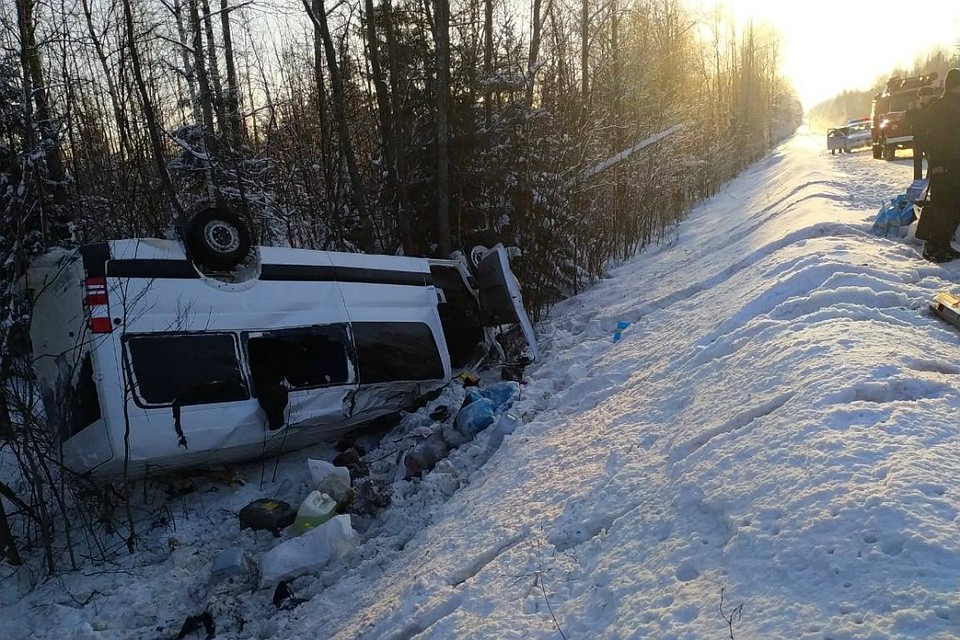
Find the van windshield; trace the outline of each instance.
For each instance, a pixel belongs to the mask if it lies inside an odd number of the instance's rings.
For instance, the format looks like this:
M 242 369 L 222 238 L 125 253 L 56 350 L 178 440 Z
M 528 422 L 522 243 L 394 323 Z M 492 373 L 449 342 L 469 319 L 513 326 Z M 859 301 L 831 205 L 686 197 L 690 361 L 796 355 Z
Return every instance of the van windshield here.
M 164 406 L 189 395 L 189 404 L 202 404 L 245 400 L 250 397 L 240 369 L 236 336 L 229 333 L 203 333 L 199 334 L 169 334 L 127 335 L 125 341 L 133 382 L 134 395 L 139 404 L 149 406 Z

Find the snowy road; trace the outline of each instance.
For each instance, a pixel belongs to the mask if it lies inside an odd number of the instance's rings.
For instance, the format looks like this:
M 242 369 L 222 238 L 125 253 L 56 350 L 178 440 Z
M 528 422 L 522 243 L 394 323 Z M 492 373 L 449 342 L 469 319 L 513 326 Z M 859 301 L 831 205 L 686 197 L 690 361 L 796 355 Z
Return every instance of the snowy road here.
M 679 638 L 725 637 L 729 626 L 718 610 L 723 589 L 728 609 L 743 603 L 737 638 L 946 638 L 960 635 L 960 435 L 955 416 L 960 407 L 958 334 L 925 311 L 931 293 L 956 281 L 960 268 L 921 262 L 915 245 L 869 236 L 868 228 L 881 202 L 901 191 L 911 180 L 910 159 L 886 164 L 863 154 L 826 157 L 819 137 L 800 135 L 751 169 L 681 224 L 675 241 L 614 270 L 608 280 L 556 308 L 542 328 L 547 358 L 532 377 L 520 407 L 529 422 L 434 516 L 433 520 L 376 579 L 344 579 L 317 596 L 283 634 L 298 638 L 323 625 L 339 638 L 557 638 Z M 633 323 L 616 345 L 608 337 L 621 319 Z
M 799 134 L 751 168 L 680 224 L 674 240 L 613 269 L 606 280 L 556 307 L 539 329 L 545 358 L 533 369 L 515 409 L 524 424 L 488 458 L 485 436 L 459 450 L 422 480 L 394 482 L 394 503 L 357 551 L 319 575 L 294 582 L 298 594 L 312 599 L 291 611 L 274 611 L 264 592 L 244 595 L 231 612 L 244 618 L 222 637 L 305 639 L 548 638 L 771 639 L 957 638 L 960 633 L 960 334 L 925 310 L 932 294 L 960 280 L 960 264 L 932 265 L 910 241 L 875 238 L 868 229 L 882 201 L 902 191 L 911 180 L 910 159 L 882 163 L 863 153 L 830 157 L 821 137 Z M 259 553 L 270 542 L 237 532 L 229 513 L 254 495 L 255 482 L 233 495 L 206 496 L 181 519 L 176 534 L 188 552 L 156 553 L 151 563 L 44 586 L 2 611 L 1 631 L 31 629 L 30 638 L 172 638 L 192 603 L 183 595 L 199 589 L 212 554 L 238 542 Z M 632 323 L 617 344 L 610 337 L 619 320 Z M 148 603 L 163 614 L 128 614 Z M 291 457 L 279 476 L 297 479 Z M 294 481 L 286 494 L 304 489 Z

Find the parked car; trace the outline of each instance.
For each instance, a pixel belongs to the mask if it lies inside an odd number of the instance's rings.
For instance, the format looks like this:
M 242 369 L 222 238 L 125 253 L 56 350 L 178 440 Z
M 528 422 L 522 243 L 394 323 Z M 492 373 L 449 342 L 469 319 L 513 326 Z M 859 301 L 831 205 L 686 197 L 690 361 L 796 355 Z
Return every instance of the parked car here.
M 848 143 L 847 135 L 848 131 L 848 127 L 839 127 L 828 129 L 827 134 L 827 147 L 833 156 L 838 152 L 843 153 L 847 151 Z
M 847 144 L 845 150 L 847 153 L 862 148 L 867 148 L 871 146 L 871 132 L 872 122 L 869 117 L 863 119 L 851 120 L 846 127 L 847 130 L 846 137 Z
M 337 437 L 384 415 L 407 408 L 449 382 L 457 371 L 494 347 L 494 329 L 513 325 L 526 339 L 526 358 L 538 358 L 536 341 L 503 246 L 487 251 L 471 273 L 465 261 L 248 246 L 256 260 L 247 260 L 245 277 L 210 271 L 188 257 L 191 252 L 177 241 L 144 238 L 111 241 L 43 255 L 28 272 L 27 286 L 35 306 L 31 331 L 36 376 L 47 421 L 60 443 L 65 465 L 78 473 L 109 480 L 125 473 L 132 479 L 187 467 L 245 459 Z M 224 252 L 237 250 L 228 227 L 204 223 Z

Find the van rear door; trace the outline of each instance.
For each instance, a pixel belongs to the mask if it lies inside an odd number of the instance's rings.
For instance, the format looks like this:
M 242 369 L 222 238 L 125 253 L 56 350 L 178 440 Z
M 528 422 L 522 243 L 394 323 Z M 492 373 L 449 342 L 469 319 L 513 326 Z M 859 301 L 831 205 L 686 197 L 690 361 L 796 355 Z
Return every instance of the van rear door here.
M 538 347 L 533 329 L 524 307 L 519 285 L 510 268 L 506 249 L 499 243 L 481 259 L 477 267 L 477 280 L 480 291 L 481 315 L 484 326 L 518 325 L 528 344 L 528 356 L 534 361 L 539 358 Z

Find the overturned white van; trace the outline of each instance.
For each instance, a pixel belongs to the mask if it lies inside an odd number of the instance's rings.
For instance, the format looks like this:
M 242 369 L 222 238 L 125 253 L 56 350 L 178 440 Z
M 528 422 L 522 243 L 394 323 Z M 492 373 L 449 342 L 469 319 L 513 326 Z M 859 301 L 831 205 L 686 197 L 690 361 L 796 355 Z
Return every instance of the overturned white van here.
M 191 261 L 178 241 L 133 238 L 44 255 L 29 270 L 27 285 L 34 304 L 31 338 L 37 379 L 47 420 L 61 444 L 64 463 L 73 471 L 103 479 L 157 475 L 181 468 L 244 459 L 338 437 L 378 417 L 403 409 L 449 382 L 454 372 L 493 346 L 493 327 L 516 324 L 527 339 L 526 357 L 537 359 L 537 345 L 503 246 L 487 252 L 473 275 L 461 261 L 258 247 L 253 275 L 241 281 L 215 277 Z

